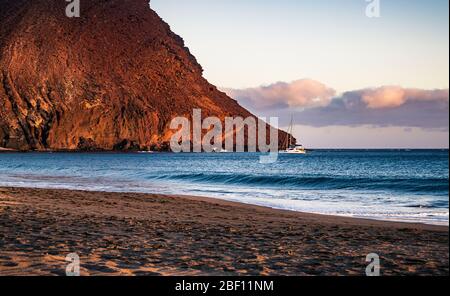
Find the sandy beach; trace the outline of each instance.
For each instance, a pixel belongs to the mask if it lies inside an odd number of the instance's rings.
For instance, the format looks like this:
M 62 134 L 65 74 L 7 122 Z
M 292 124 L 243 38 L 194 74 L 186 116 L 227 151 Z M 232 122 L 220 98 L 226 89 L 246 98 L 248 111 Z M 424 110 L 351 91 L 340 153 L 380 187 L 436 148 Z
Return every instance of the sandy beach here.
M 65 275 L 65 257 L 70 253 L 77 253 L 81 258 L 81 275 L 309 275 L 365 275 L 367 253 L 377 253 L 381 257 L 381 275 L 449 275 L 449 263 L 448 227 L 414 224 L 384 222 L 290 212 L 205 198 L 125 193 L 111 193 L 57 190 L 0 188 L 0 275 Z

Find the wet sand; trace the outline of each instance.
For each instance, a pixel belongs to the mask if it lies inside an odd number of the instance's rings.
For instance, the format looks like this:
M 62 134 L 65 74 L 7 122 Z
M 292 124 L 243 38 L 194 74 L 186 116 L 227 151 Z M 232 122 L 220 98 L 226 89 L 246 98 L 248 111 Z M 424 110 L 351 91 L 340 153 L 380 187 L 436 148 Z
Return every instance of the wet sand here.
M 449 275 L 449 262 L 448 227 L 386 222 L 298 213 L 204 198 L 125 193 L 110 193 L 56 190 L 0 188 L 0 275 L 65 275 L 66 255 L 76 253 L 81 257 L 81 275 L 311 275 L 365 275 L 366 255 L 370 253 L 378 253 L 381 259 L 381 275 Z

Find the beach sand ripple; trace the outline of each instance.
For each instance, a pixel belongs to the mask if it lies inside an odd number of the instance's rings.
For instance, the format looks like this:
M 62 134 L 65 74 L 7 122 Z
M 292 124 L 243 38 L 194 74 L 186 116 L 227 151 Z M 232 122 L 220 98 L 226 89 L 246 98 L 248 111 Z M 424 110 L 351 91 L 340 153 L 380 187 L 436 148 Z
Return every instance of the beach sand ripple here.
M 205 198 L 168 196 L 130 193 L 109 193 L 57 190 L 0 188 L 0 275 L 65 275 L 67 254 L 76 253 L 81 257 L 81 275 L 124 275 L 129 276 L 186 275 L 365 275 L 366 255 L 375 252 L 381 256 L 381 275 L 449 275 L 448 227 L 373 221 L 290 212 Z

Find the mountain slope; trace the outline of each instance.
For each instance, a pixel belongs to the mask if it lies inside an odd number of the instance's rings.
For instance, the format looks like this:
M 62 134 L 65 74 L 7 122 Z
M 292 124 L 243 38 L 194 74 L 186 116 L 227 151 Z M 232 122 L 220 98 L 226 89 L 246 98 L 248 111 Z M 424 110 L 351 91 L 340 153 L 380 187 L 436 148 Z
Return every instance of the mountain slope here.
M 22 150 L 96 150 L 165 149 L 173 132 L 169 128 L 170 121 L 178 115 L 191 116 L 193 108 L 201 108 L 204 116 L 252 116 L 249 112 L 205 80 L 202 76 L 202 68 L 184 45 L 183 40 L 172 32 L 169 27 L 148 5 L 148 0 L 123 0 L 81 1 L 81 18 L 70 18 L 65 15 L 66 2 L 50 0 L 0 0 L 0 17 L 2 24 L 0 31 L 0 147 Z

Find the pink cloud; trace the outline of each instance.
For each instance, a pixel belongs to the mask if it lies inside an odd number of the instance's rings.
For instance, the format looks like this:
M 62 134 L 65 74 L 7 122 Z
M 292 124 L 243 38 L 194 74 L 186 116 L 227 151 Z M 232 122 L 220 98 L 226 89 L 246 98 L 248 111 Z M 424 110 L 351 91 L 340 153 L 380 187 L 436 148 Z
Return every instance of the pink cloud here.
M 322 83 L 314 80 L 306 79 L 297 80 L 290 83 L 280 82 L 265 86 L 243 89 L 224 89 L 225 92 L 232 97 L 237 99 L 245 105 L 249 105 L 258 109 L 265 109 L 273 106 L 282 107 L 316 107 L 325 106 L 329 104 L 336 93 L 334 89 L 328 87 Z
M 331 126 L 394 126 L 405 128 L 409 127 L 431 129 L 440 129 L 448 131 L 449 113 L 449 89 L 428 90 L 395 86 L 385 86 L 349 91 L 335 97 L 334 90 L 317 81 L 304 79 L 288 83 L 279 82 L 268 86 L 238 90 L 226 90 L 230 95 L 239 101 L 242 105 L 260 116 L 278 116 L 283 124 L 287 124 L 293 113 L 297 123 L 316 127 Z
M 442 101 L 446 100 L 448 103 L 448 90 L 431 90 L 411 89 L 407 89 L 396 86 L 384 86 L 373 89 L 366 89 L 361 91 L 361 97 L 363 102 L 366 103 L 368 108 L 373 109 L 397 108 L 403 105 L 409 101 Z

